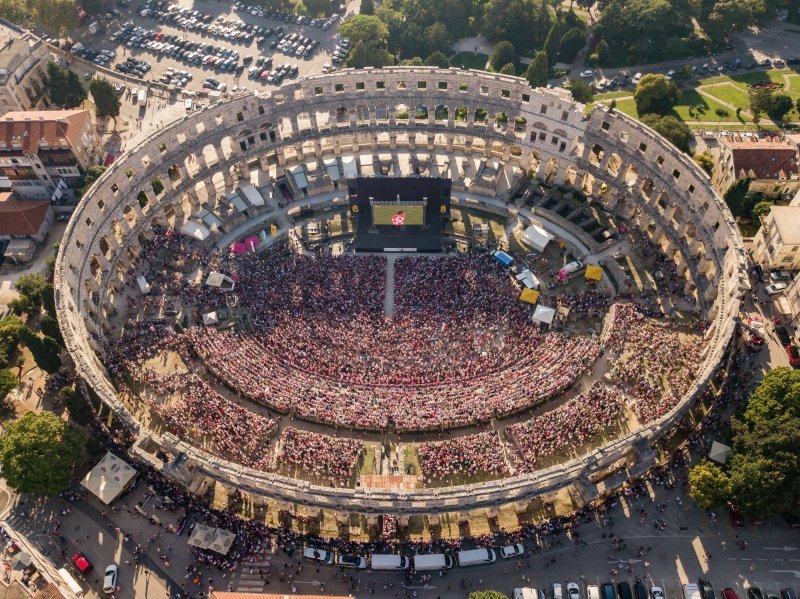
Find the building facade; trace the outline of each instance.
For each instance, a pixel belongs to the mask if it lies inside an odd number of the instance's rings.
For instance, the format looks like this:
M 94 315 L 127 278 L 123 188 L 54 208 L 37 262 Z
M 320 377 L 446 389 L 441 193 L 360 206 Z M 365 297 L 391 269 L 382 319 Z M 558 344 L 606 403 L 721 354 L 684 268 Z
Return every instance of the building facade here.
M 793 140 L 769 136 L 762 138 L 752 134 L 731 134 L 721 136 L 719 143 L 719 153 L 712 174 L 712 182 L 717 190 L 722 194 L 737 180 L 747 177 L 751 178 L 750 193 L 761 193 L 770 198 L 789 199 L 800 190 L 800 145 Z
M 46 78 L 46 66 L 51 57 L 48 46 L 40 39 L 29 32 L 20 32 L 0 24 L 0 114 L 15 111 L 45 109 L 49 107 Z
M 761 219 L 761 226 L 754 239 L 755 243 L 754 259 L 767 268 L 778 268 L 791 271 L 800 270 L 800 206 L 794 205 L 787 206 L 773 206 L 769 213 Z
M 8 178 L 17 194 L 24 199 L 44 199 L 68 203 L 75 200 L 75 190 L 79 186 L 82 172 L 97 162 L 99 138 L 94 130 L 89 110 L 55 110 L 48 111 L 9 112 L 0 118 L 0 175 Z

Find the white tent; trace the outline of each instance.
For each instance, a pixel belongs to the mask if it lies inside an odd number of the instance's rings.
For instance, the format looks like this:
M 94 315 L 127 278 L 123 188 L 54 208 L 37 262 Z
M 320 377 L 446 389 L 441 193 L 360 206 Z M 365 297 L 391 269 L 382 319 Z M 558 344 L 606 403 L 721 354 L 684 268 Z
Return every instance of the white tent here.
M 537 305 L 533 317 L 534 320 L 545 324 L 551 324 L 555 316 L 555 310 L 556 309 L 540 305 Z
M 522 238 L 523 243 L 536 251 L 543 252 L 550 241 L 554 240 L 554 236 L 549 233 L 545 230 L 537 225 L 531 224 L 524 232 Z
M 109 504 L 124 491 L 135 477 L 137 471 L 129 464 L 112 453 L 108 452 L 101 460 L 82 480 L 81 485 L 95 495 L 105 504 Z
M 221 273 L 215 271 L 211 271 L 206 280 L 206 285 L 214 287 L 222 287 L 231 291 L 234 288 L 235 284 L 234 280 L 230 277 Z
M 137 283 L 139 287 L 142 294 L 146 295 L 151 292 L 151 286 L 143 275 L 137 276 Z
M 217 311 L 213 311 L 202 315 L 202 320 L 204 325 L 207 326 L 218 324 L 219 320 L 218 319 Z
M 341 161 L 344 178 L 351 179 L 358 177 L 358 170 L 355 157 L 351 156 L 342 157 Z
M 211 234 L 208 228 L 199 222 L 190 220 L 181 227 L 181 231 L 183 234 L 201 241 L 205 241 Z
M 209 549 L 226 556 L 236 537 L 236 535 L 225 529 L 210 527 L 200 523 L 196 524 L 188 541 L 188 544 L 203 549 Z
M 308 180 L 305 171 L 304 167 L 301 165 L 297 165 L 289 171 L 293 178 L 298 188 L 302 189 L 306 189 L 308 186 Z
M 336 158 L 328 158 L 324 159 L 323 163 L 330 177 L 331 181 L 336 182 L 340 179 L 340 173 L 338 164 Z
M 516 279 L 519 281 L 529 289 L 539 290 L 541 284 L 537 277 L 528 269 L 523 269 L 517 276 L 516 274 Z
M 721 464 L 725 464 L 732 454 L 732 450 L 730 446 L 714 441 L 709 452 L 708 457 L 714 461 Z
M 263 197 L 259 191 L 252 185 L 240 185 L 238 189 L 239 193 L 253 206 L 265 206 L 265 201 Z

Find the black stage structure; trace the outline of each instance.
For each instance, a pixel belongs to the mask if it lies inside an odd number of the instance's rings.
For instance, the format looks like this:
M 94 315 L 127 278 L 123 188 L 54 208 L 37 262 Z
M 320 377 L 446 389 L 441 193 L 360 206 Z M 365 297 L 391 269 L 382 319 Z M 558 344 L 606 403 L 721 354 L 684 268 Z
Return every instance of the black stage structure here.
M 349 181 L 348 190 L 351 211 L 359 217 L 355 247 L 356 252 L 414 252 L 437 253 L 442 252 L 442 221 L 450 216 L 451 180 L 438 177 L 358 177 Z M 391 224 L 399 219 L 406 222 L 401 225 Z

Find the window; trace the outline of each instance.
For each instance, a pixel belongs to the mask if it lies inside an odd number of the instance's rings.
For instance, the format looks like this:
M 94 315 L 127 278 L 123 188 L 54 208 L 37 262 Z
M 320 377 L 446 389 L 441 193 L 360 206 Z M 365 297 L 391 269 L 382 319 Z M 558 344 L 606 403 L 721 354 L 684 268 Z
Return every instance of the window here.
M 539 139 L 540 141 L 544 141 L 546 138 L 546 133 L 544 132 L 539 132 Z
M 664 160 L 663 156 L 658 156 L 656 160 L 656 161 L 659 166 L 663 165 L 664 161 Z
M 609 131 L 610 129 L 610 123 L 606 121 L 604 121 L 601 125 L 601 129 L 605 131 Z
M 510 96 L 510 90 L 503 89 L 502 91 L 501 89 L 501 97 L 505 98 L 509 98 Z
M 357 91 L 364 90 L 365 88 L 365 83 L 363 82 L 356 82 L 356 86 L 355 86 Z
M 690 184 L 688 188 L 688 192 L 690 193 L 694 193 L 695 189 L 695 186 L 691 184 Z
M 563 121 L 567 121 L 568 119 L 569 114 L 568 111 L 562 111 L 561 120 Z
M 405 81 L 398 81 L 396 86 L 398 90 L 404 90 L 407 88 L 406 83 Z
M 263 115 L 265 114 L 265 110 L 264 106 L 260 105 L 259 104 L 258 111 L 259 115 Z
M 558 141 L 559 141 L 557 137 L 555 136 L 554 135 L 551 139 L 551 144 L 553 145 L 557 145 Z
M 540 114 L 545 115 L 547 111 L 547 107 L 546 105 L 542 105 L 540 109 Z
M 448 89 L 448 85 L 447 82 L 439 82 L 438 85 L 438 89 L 441 90 L 446 90 Z
M 559 149 L 559 152 L 564 152 L 566 148 L 566 142 L 561 142 Z
M 323 93 L 323 88 L 320 86 L 316 86 L 314 89 L 314 94 L 317 95 L 322 95 Z
M 336 93 L 340 93 L 344 91 L 344 84 L 338 83 L 336 83 L 334 88 Z
M 243 114 L 242 112 L 238 112 L 236 116 L 237 120 L 237 122 L 242 122 L 244 119 Z
M 679 179 L 681 175 L 681 174 L 676 168 L 674 171 L 673 169 L 672 175 L 675 179 Z
M 480 94 L 483 95 L 488 95 L 489 91 L 489 90 L 488 86 L 486 86 L 482 85 L 481 87 L 480 85 Z
M 385 89 L 385 82 L 383 81 L 377 81 L 376 84 L 376 89 L 380 89 L 381 90 Z
M 647 145 L 644 143 L 640 143 L 638 148 L 640 152 L 644 152 L 643 153 L 647 150 Z
M 720 223 L 718 222 L 716 222 L 713 227 L 713 231 L 716 232 L 718 229 L 720 225 Z
M 98 201 L 98 207 L 101 211 L 102 210 L 104 209 L 105 205 L 102 199 Z M 116 194 L 116 191 L 118 191 L 118 185 L 117 187 L 115 183 L 113 186 L 112 184 L 112 192 L 113 190 Z
M 427 87 L 427 82 L 425 81 L 418 81 L 417 85 L 418 89 L 426 89 Z
M 787 263 L 789 263 L 793 261 L 793 257 L 791 256 L 786 256 L 782 261 L 782 262 Z
M 468 91 L 468 85 L 465 83 L 460 83 L 459 86 L 459 91 L 464 92 Z
M 796 253 L 800 247 L 800 246 L 793 246 L 791 250 L 792 253 Z
M 267 136 L 266 132 L 263 132 L 263 131 L 259 133 L 259 136 L 261 141 L 265 141 L 267 140 Z
M 524 103 L 528 103 L 530 100 L 530 95 L 528 94 L 522 94 L 522 102 Z

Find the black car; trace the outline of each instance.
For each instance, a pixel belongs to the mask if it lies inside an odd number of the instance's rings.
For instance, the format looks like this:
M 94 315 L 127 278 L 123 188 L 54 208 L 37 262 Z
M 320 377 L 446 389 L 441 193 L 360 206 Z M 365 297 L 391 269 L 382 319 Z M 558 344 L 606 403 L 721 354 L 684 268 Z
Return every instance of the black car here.
M 648 599 L 648 593 L 646 588 L 641 581 L 637 581 L 634 586 L 634 592 L 636 599 Z
M 764 594 L 759 587 L 749 587 L 747 590 L 747 595 L 748 599 L 766 599 Z
M 775 329 L 777 335 L 780 341 L 783 346 L 789 345 L 791 342 L 791 338 L 788 332 L 785 327 L 781 326 L 776 326 Z
M 789 588 L 787 587 L 780 590 L 781 598 L 783 599 L 797 599 L 797 596 L 794 590 L 795 589 Z
M 604 583 L 601 588 L 601 599 L 616 599 L 616 595 L 615 593 L 613 584 L 609 583 Z
M 701 578 L 702 579 L 698 579 L 698 587 L 701 594 L 702 599 L 715 599 L 714 590 L 710 580 Z
M 620 599 L 633 599 L 631 589 L 629 583 L 626 581 L 622 581 L 617 584 L 617 589 Z

